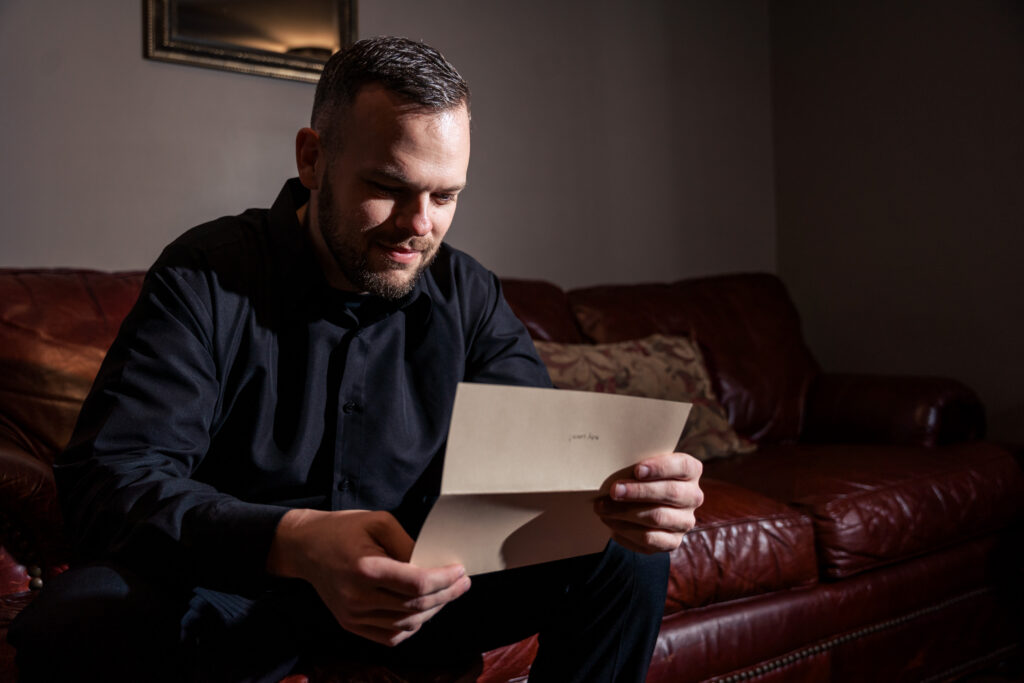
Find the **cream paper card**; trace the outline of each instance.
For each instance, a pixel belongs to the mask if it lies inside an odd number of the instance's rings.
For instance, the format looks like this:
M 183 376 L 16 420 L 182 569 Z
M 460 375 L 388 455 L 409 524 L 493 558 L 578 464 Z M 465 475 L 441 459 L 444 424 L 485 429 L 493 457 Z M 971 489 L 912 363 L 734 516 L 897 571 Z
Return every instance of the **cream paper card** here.
M 648 456 L 674 451 L 689 413 L 689 403 L 589 392 L 462 383 L 457 388 L 446 453 L 440 498 L 432 509 L 416 543 L 411 560 L 416 566 L 431 567 L 461 563 L 471 575 L 601 551 L 611 534 L 593 511 L 592 504 L 617 478 L 630 477 L 632 465 Z

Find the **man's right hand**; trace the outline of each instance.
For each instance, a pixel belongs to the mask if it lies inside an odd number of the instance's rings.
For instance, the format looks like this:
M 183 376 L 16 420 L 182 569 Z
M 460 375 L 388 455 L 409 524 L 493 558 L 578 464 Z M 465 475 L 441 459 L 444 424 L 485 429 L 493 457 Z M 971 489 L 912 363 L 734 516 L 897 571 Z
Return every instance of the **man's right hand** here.
M 342 627 L 351 632 L 381 644 L 395 646 L 411 636 L 449 602 L 464 594 L 470 588 L 470 581 L 461 565 L 429 569 L 418 568 L 408 563 L 414 542 L 390 513 L 355 510 L 329 512 L 296 508 L 286 513 L 278 525 L 266 566 L 272 574 L 308 580 Z

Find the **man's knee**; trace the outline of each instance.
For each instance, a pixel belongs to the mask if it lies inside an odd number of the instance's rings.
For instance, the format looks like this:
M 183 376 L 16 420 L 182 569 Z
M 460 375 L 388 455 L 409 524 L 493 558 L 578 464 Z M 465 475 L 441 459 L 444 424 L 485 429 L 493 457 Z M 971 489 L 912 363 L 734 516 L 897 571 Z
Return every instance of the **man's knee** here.
M 180 615 L 184 606 L 168 592 L 122 568 L 106 564 L 96 564 L 73 569 L 49 581 L 33 602 L 16 618 L 9 631 L 8 640 L 17 650 L 17 664 L 23 680 L 60 680 L 66 671 L 104 671 L 116 679 L 118 671 L 130 669 L 132 660 L 147 658 L 152 666 L 154 658 L 169 654 L 178 643 Z
M 668 553 L 661 552 L 647 555 L 643 554 L 633 553 L 636 559 L 635 576 L 635 584 L 641 593 L 657 602 L 659 609 L 663 608 L 667 590 L 670 566 L 670 557 Z
M 655 610 L 660 618 L 667 590 L 669 570 L 669 558 L 666 553 L 644 554 L 631 551 L 611 540 L 598 561 L 593 574 L 589 577 L 588 582 L 604 593 L 607 599 L 617 596 L 623 600 L 635 603 L 634 607 L 645 612 Z

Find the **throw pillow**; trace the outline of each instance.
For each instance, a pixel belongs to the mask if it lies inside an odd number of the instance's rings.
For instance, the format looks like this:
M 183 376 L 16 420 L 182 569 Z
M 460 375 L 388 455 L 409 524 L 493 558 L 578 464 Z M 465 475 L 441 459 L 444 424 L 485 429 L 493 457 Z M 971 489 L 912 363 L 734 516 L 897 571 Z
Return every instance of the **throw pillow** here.
M 693 405 L 677 448 L 703 461 L 756 450 L 756 445 L 738 435 L 729 424 L 725 410 L 716 399 L 699 347 L 688 338 L 657 334 L 643 339 L 605 344 L 567 344 L 545 341 L 534 342 L 556 388 L 613 393 L 689 402 Z

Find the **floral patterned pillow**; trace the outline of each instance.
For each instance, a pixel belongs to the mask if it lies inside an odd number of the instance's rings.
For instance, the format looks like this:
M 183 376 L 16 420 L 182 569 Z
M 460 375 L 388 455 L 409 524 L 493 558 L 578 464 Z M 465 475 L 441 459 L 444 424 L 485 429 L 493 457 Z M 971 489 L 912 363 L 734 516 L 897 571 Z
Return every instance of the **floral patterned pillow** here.
M 689 453 L 702 461 L 756 450 L 755 444 L 738 435 L 728 423 L 726 412 L 714 395 L 710 379 L 698 346 L 688 338 L 656 334 L 643 339 L 606 344 L 567 344 L 545 341 L 534 342 L 556 388 L 613 393 L 689 402 L 693 405 L 677 449 Z

